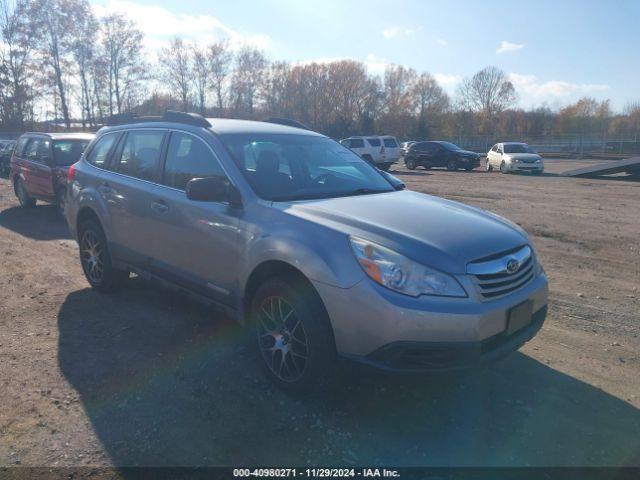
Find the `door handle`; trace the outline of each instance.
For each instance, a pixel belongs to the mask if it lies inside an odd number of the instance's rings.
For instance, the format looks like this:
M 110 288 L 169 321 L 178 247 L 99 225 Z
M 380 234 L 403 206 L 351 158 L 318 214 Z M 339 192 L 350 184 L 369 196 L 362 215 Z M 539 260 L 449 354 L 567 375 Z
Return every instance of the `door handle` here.
M 152 201 L 151 207 L 155 210 L 161 213 L 167 212 L 169 209 L 169 207 L 164 200 L 157 200 L 153 202 Z

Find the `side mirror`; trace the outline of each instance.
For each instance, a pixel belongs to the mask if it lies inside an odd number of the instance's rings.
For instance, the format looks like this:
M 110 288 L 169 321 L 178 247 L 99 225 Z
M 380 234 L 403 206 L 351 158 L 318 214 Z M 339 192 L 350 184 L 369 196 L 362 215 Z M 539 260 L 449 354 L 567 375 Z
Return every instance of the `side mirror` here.
M 239 193 L 226 177 L 208 177 L 206 178 L 194 178 L 187 183 L 186 190 L 186 195 L 190 200 L 208 202 L 227 202 L 233 206 L 239 206 L 241 203 Z

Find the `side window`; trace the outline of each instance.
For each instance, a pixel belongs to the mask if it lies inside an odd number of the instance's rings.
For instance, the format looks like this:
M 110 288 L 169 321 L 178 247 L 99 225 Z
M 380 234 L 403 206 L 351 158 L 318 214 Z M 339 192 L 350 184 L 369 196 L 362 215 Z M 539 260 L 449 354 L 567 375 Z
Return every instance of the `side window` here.
M 217 176 L 226 176 L 220 164 L 217 159 L 203 141 L 191 135 L 179 132 L 172 132 L 168 148 L 164 171 L 163 184 L 167 186 L 181 190 L 185 190 L 188 182 L 194 178 L 203 178 Z
M 27 159 L 31 161 L 44 164 L 48 163 L 49 159 L 49 148 L 50 144 L 49 140 L 41 138 L 32 138 L 30 142 L 27 145 L 24 156 Z
M 86 157 L 87 162 L 97 167 L 104 168 L 110 151 L 117 137 L 115 133 L 107 134 L 98 139 L 96 143 Z
M 18 140 L 18 141 L 16 145 L 15 152 L 14 152 L 17 157 L 24 157 L 25 152 L 24 151 L 26 145 L 29 140 L 29 137 L 23 137 Z
M 373 147 L 379 147 L 381 146 L 381 142 L 380 139 L 376 138 L 367 138 L 367 142 Z
M 115 169 L 119 173 L 144 180 L 153 181 L 159 161 L 163 139 L 166 132 L 158 130 L 133 130 L 128 133 L 124 143 L 120 157 Z
M 498 145 L 497 148 L 497 152 L 500 153 L 504 153 L 503 151 L 503 147 L 500 145 Z
M 349 147 L 352 148 L 364 148 L 364 143 L 363 139 L 352 139 L 351 138 Z

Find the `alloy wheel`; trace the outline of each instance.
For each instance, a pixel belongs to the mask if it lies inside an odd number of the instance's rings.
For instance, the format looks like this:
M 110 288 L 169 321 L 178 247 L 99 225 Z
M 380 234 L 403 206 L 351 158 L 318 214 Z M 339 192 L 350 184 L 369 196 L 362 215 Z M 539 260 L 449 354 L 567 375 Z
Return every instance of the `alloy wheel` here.
M 265 362 L 273 374 L 284 382 L 295 382 L 303 376 L 307 363 L 309 352 L 308 337 L 301 319 L 292 305 L 285 298 L 278 296 L 266 297 L 258 309 L 258 338 L 260 350 Z
M 100 283 L 103 277 L 104 267 L 103 255 L 104 249 L 96 233 L 92 230 L 87 230 L 82 234 L 81 251 L 81 260 L 85 271 L 90 280 L 94 283 Z

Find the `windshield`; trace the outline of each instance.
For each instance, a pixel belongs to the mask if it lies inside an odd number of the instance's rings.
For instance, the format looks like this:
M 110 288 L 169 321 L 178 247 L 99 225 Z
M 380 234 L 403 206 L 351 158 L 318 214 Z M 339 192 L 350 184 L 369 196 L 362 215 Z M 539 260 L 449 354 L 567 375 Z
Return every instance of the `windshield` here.
M 521 144 L 517 143 L 519 144 L 505 144 L 504 147 L 504 153 L 536 153 L 531 147 L 526 144 Z
M 219 136 L 231 153 L 234 160 L 257 194 L 263 199 L 275 201 L 300 200 L 318 198 L 326 198 L 393 191 L 391 184 L 373 167 L 350 150 L 329 138 L 303 135 L 273 134 L 229 134 Z
M 438 142 L 442 147 L 448 150 L 453 151 L 461 150 L 461 148 L 454 144 L 449 142 Z
M 53 143 L 53 153 L 56 166 L 69 166 L 77 162 L 90 141 L 86 139 L 68 139 L 66 140 L 55 140 Z

